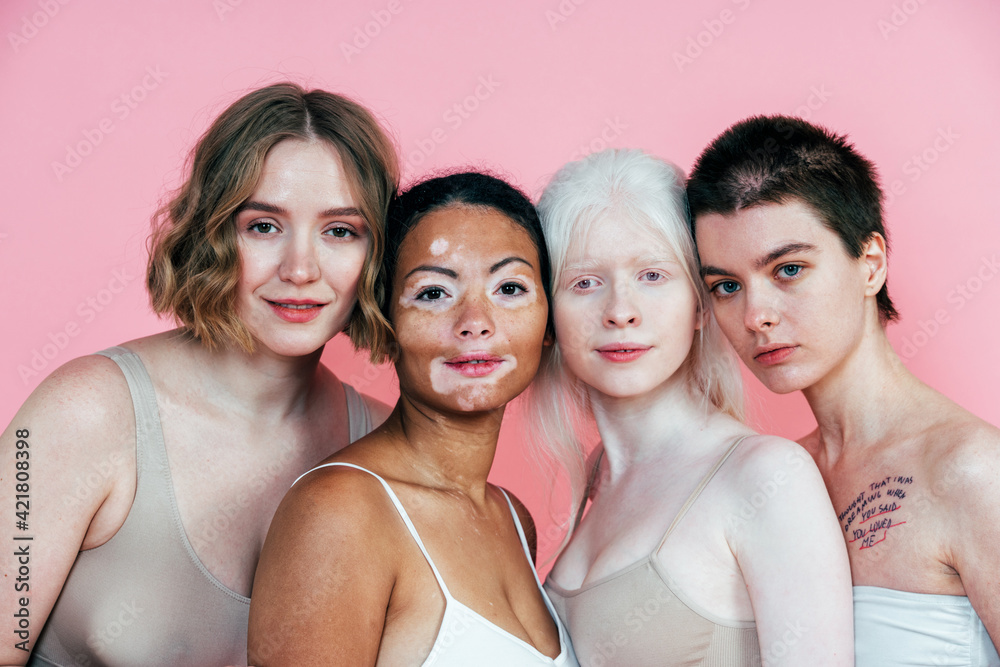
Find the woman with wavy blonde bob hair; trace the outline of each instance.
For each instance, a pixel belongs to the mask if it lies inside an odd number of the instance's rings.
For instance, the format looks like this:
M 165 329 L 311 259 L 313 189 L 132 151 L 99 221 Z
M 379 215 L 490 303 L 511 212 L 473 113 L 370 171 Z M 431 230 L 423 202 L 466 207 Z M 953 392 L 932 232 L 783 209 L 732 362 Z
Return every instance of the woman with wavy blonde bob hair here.
M 326 342 L 345 330 L 359 347 L 383 347 L 390 330 L 381 312 L 378 274 L 384 242 L 384 217 L 397 186 L 397 161 L 392 143 L 369 111 L 339 95 L 286 83 L 267 86 L 239 98 L 216 119 L 193 150 L 188 179 L 156 215 L 146 280 L 155 312 L 174 316 L 181 327 L 69 362 L 46 379 L 24 404 L 0 441 L 5 457 L 31 455 L 32 525 L 31 635 L 25 639 L 32 656 L 7 642 L 0 650 L 0 664 L 63 665 L 245 665 L 250 592 L 262 544 L 277 505 L 297 475 L 383 422 L 389 408 L 356 393 L 319 362 Z M 0 593 L 3 609 L 14 609 L 17 593 L 12 586 Z
M 850 575 L 832 507 L 814 463 L 796 443 L 755 433 L 743 423 L 742 388 L 737 365 L 712 316 L 689 229 L 682 170 L 636 150 L 606 150 L 562 167 L 545 189 L 538 206 L 552 265 L 551 294 L 556 343 L 532 389 L 529 414 L 537 444 L 566 469 L 571 487 L 570 525 L 546 587 L 570 634 L 581 665 L 758 665 L 768 663 L 850 665 L 853 657 Z M 600 440 L 588 455 L 587 433 L 595 427 Z

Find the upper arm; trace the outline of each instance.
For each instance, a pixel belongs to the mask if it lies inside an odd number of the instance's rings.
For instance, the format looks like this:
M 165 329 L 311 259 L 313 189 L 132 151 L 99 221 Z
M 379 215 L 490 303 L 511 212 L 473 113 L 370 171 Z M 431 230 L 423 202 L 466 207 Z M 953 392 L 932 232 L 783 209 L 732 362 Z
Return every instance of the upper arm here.
M 969 600 L 985 625 L 995 645 L 1000 645 L 1000 439 L 995 429 L 981 430 L 949 453 L 949 463 L 934 487 L 943 491 L 942 499 L 946 504 L 946 524 L 951 532 L 948 540 L 954 563 Z
M 0 505 L 24 514 L 4 517 L 4 534 L 32 540 L 8 540 L 0 560 L 5 585 L 0 588 L 0 609 L 17 610 L 24 597 L 29 602 L 32 644 L 47 619 L 87 535 L 106 531 L 105 540 L 112 536 L 126 516 L 134 493 L 135 475 L 135 430 L 131 399 L 123 376 L 111 360 L 101 357 L 86 357 L 71 361 L 53 373 L 29 396 L 0 438 Z M 0 663 L 7 664 L 26 660 L 27 654 L 14 648 L 14 642 L 6 641 L 0 647 Z M 16 581 L 23 564 L 29 573 L 22 581 Z
M 765 436 L 754 439 L 745 453 L 740 483 L 742 498 L 736 502 L 739 521 L 729 523 L 729 538 L 744 578 L 753 608 L 762 656 L 765 664 L 853 665 L 853 607 L 850 569 L 844 541 L 822 478 L 813 461 L 798 445 L 776 437 Z
M 378 653 L 387 609 L 396 576 L 393 555 L 397 551 L 383 526 L 396 527 L 389 514 L 395 512 L 376 481 L 364 473 L 342 469 L 313 471 L 288 493 L 274 516 L 257 567 L 251 600 L 248 641 L 249 663 L 262 667 L 277 665 L 375 664 Z
M 534 522 L 530 513 L 524 504 L 512 493 L 508 490 L 504 489 L 512 504 L 513 505 L 525 535 L 531 557 L 533 563 L 537 563 L 537 536 Z

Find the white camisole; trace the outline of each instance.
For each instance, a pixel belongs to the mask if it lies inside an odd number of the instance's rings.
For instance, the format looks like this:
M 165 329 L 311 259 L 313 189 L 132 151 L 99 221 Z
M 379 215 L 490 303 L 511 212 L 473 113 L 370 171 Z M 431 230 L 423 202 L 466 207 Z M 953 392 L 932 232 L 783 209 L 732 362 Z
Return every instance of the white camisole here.
M 427 561 L 445 598 L 445 609 L 433 647 L 422 665 L 441 667 L 466 667 L 473 665 L 480 667 L 512 667 L 537 665 L 567 667 L 578 667 L 567 632 L 542 586 L 531 560 L 530 553 L 522 527 L 508 496 L 504 493 L 526 557 L 545 605 L 557 626 L 561 650 L 555 659 L 543 655 L 532 646 L 489 621 L 453 597 L 400 501 L 386 481 L 374 472 L 353 464 L 335 462 L 319 466 L 312 470 L 332 466 L 350 467 L 370 474 L 380 482 L 397 510 L 411 535 Z

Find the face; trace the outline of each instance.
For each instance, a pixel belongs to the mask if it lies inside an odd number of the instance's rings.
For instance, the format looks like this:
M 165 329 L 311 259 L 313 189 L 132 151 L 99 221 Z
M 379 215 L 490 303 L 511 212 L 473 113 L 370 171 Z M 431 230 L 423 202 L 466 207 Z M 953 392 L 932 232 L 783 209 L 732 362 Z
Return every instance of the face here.
M 809 206 L 797 200 L 782 204 L 770 204 L 744 209 L 732 215 L 707 214 L 698 217 L 696 226 L 698 248 L 716 319 L 745 364 L 766 387 L 780 394 L 808 388 L 839 367 L 861 340 L 866 318 L 866 297 L 878 293 L 866 255 L 856 260 L 848 255 L 839 237 L 826 227 Z
M 687 358 L 700 323 L 697 295 L 680 261 L 666 243 L 638 225 L 611 216 L 596 221 L 572 242 L 553 294 L 553 302 L 556 337 L 565 362 L 570 371 L 593 390 L 617 398 L 643 395 L 667 383 Z
M 273 147 L 267 154 L 256 190 L 236 215 L 242 273 L 237 292 L 237 312 L 259 345 L 279 356 L 301 356 L 315 352 L 345 327 L 356 301 L 356 290 L 369 242 L 367 226 L 351 194 L 339 155 L 333 147 L 321 141 L 284 140 Z
M 447 412 L 473 412 L 500 409 L 529 385 L 537 370 L 544 341 L 548 307 L 540 274 L 538 250 L 525 230 L 495 210 L 456 206 L 429 212 L 402 241 L 393 284 L 391 315 L 399 348 L 396 366 L 401 392 L 410 399 Z

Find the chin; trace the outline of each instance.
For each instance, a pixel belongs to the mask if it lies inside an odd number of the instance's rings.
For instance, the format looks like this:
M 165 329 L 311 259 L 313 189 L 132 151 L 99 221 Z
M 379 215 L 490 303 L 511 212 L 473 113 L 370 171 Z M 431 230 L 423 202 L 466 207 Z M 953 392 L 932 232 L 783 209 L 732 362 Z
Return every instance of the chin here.
M 777 394 L 788 394 L 808 388 L 813 382 L 809 381 L 803 377 L 802 373 L 798 372 L 794 369 L 780 369 L 764 370 L 758 373 L 754 373 L 758 380 L 770 391 Z

